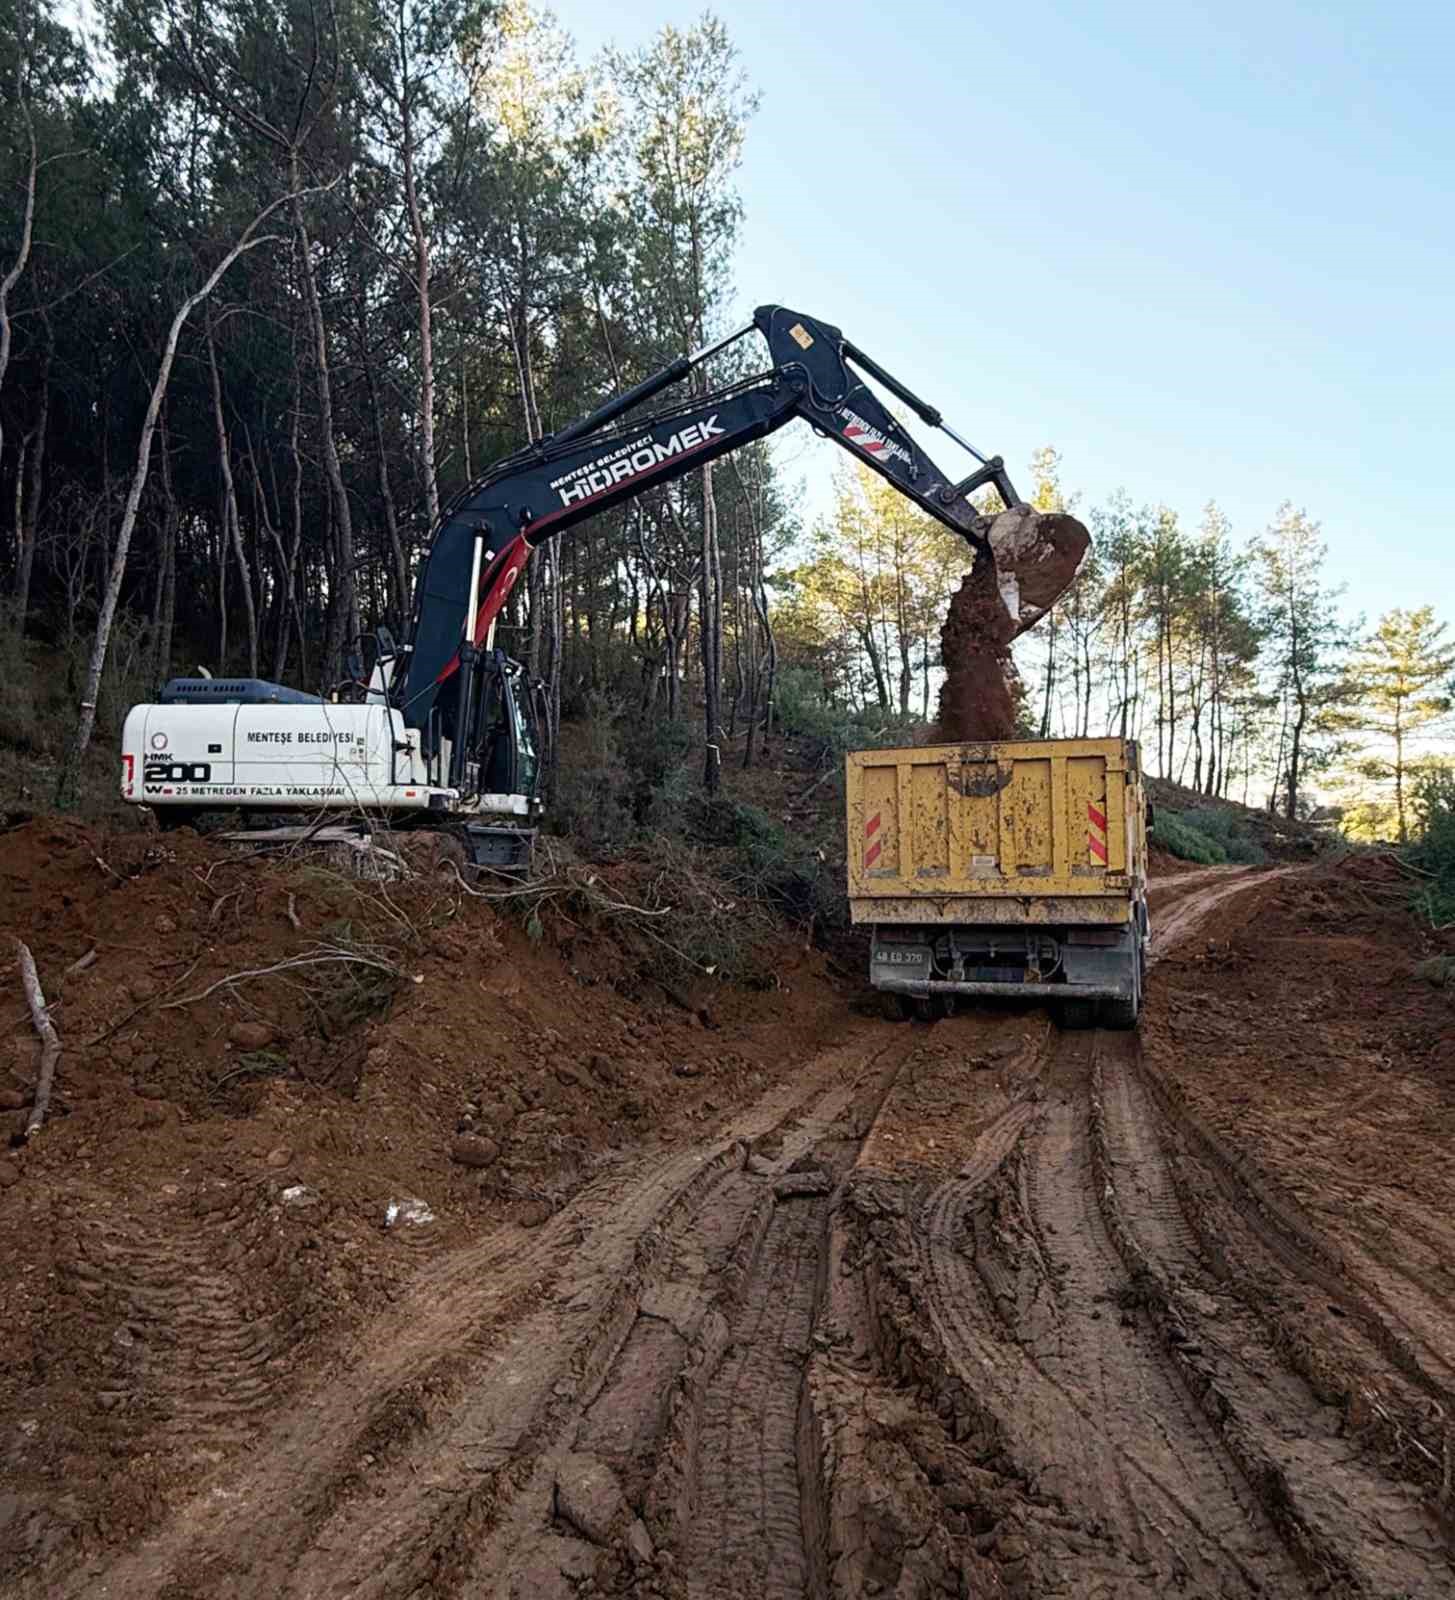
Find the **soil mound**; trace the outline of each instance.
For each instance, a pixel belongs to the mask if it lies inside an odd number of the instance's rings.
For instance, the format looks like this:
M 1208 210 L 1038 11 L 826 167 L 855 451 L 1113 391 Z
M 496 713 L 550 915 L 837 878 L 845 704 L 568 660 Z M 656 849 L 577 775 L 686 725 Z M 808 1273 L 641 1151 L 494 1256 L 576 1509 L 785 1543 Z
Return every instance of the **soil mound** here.
M 0 1428 L 10 1440 L 0 1501 L 0 1587 L 58 1553 L 112 1546 L 155 1524 L 204 1469 L 249 1446 L 256 1426 L 349 1341 L 351 1330 L 397 1298 L 421 1262 L 496 1228 L 538 1229 L 619 1150 L 712 1128 L 727 1108 L 786 1076 L 844 1021 L 844 1002 L 800 937 L 764 941 L 763 960 L 777 982 L 757 992 L 665 973 L 658 944 L 561 894 L 542 897 L 528 933 L 511 900 L 486 902 L 433 873 L 390 884 L 358 882 L 319 857 L 250 859 L 184 830 L 164 837 L 45 818 L 0 832 L 0 991 L 10 1019 L 1 1047 L 0 1253 L 13 1267 L 0 1287 Z M 36 1047 L 8 935 L 31 946 L 63 1046 L 48 1121 L 27 1145 L 19 1138 L 36 1086 Z M 625 866 L 594 868 L 602 902 L 641 894 Z

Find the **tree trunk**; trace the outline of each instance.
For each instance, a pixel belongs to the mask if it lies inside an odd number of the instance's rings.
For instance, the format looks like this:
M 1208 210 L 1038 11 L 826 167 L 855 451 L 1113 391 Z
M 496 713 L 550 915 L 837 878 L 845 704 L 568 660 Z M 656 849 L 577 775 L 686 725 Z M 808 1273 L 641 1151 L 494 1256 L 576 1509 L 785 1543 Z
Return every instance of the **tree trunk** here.
M 1290 585 L 1289 604 L 1290 626 L 1290 666 L 1294 689 L 1297 713 L 1291 735 L 1288 774 L 1286 815 L 1290 821 L 1296 818 L 1299 787 L 1303 732 L 1306 724 L 1308 708 L 1302 676 L 1300 657 L 1301 648 L 1296 595 Z
M 344 653 L 360 632 L 355 573 L 355 554 L 352 515 L 334 431 L 332 384 L 325 323 L 312 256 L 311 240 L 299 191 L 300 155 L 296 145 L 290 149 L 290 173 L 295 194 L 292 209 L 299 263 L 311 329 L 324 465 L 332 499 L 335 541 L 335 567 L 325 630 L 324 686 L 341 678 Z
M 356 291 L 356 318 L 360 362 L 364 373 L 369 402 L 376 452 L 377 474 L 385 530 L 391 556 L 392 608 L 396 617 L 402 620 L 410 615 L 410 589 L 407 558 L 400 536 L 396 505 L 389 477 L 387 452 L 378 395 L 378 385 L 367 342 L 365 307 L 361 280 Z M 430 513 L 431 532 L 438 520 L 437 492 Z M 432 464 L 432 431 L 427 445 L 428 459 Z M 428 481 L 433 482 L 432 465 Z
M 1402 845 L 1409 843 L 1404 786 L 1404 732 L 1402 714 L 1402 700 L 1396 698 L 1393 733 L 1395 750 L 1394 770 L 1398 841 Z
M 146 485 L 153 441 L 183 326 L 196 306 L 206 300 L 238 257 L 255 246 L 272 241 L 270 236 L 254 236 L 254 230 L 279 206 L 291 198 L 296 206 L 301 198 L 296 193 L 263 209 L 200 286 L 179 308 L 169 329 L 140 434 L 136 462 L 112 556 L 89 659 L 77 725 L 58 773 L 56 804 L 61 809 L 73 807 L 78 794 L 80 769 L 94 730 L 98 696 L 140 502 Z
M 24 635 L 28 616 L 30 591 L 37 540 L 40 503 L 43 497 L 44 463 L 49 423 L 50 384 L 54 345 L 50 318 L 43 317 L 45 331 L 45 353 L 40 378 L 39 412 L 35 426 L 29 436 L 29 449 L 23 442 L 16 464 L 16 566 L 14 590 L 18 630 Z M 23 477 L 25 481 L 23 504 L 21 486 Z
M 175 596 L 176 548 L 179 518 L 172 482 L 169 439 L 165 419 L 164 415 L 159 418 L 163 488 L 165 504 L 162 527 L 162 540 L 153 600 L 152 627 L 153 658 L 150 676 L 158 684 L 164 683 L 170 675 L 171 654 L 175 615 Z
M 702 562 L 699 591 L 701 599 L 701 649 L 704 677 L 704 789 L 714 795 L 720 787 L 721 769 L 721 724 L 722 626 L 721 569 L 717 537 L 717 509 L 713 478 L 713 464 L 709 462 L 701 470 L 703 501 Z
M 15 95 L 26 128 L 28 153 L 19 242 L 14 260 L 0 281 L 0 388 L 3 388 L 12 349 L 13 322 L 9 310 L 9 300 L 27 265 L 32 243 L 38 170 L 38 151 L 32 118 L 24 93 L 24 74 L 27 63 L 23 48 L 15 63 Z M 4 450 L 3 413 L 0 413 L 0 461 Z M 17 33 L 23 14 L 17 14 Z
M 210 318 L 205 329 L 216 435 L 222 484 L 223 539 L 230 542 L 241 580 L 248 632 L 249 660 L 249 677 L 258 677 L 258 624 L 252 586 L 252 575 L 242 538 L 239 513 L 231 461 L 230 442 L 225 422 L 220 381 L 216 360 L 214 333 Z M 226 550 L 220 552 L 222 571 L 226 570 Z M 222 612 L 224 629 L 226 624 L 225 588 Z
M 1047 620 L 1047 653 L 1042 712 L 1039 729 L 1039 737 L 1043 739 L 1050 737 L 1053 695 L 1056 672 L 1056 648 L 1059 631 L 1059 608 L 1053 608 Z
M 415 279 L 418 302 L 421 374 L 419 416 L 421 466 L 431 531 L 438 524 L 440 512 L 437 478 L 434 423 L 434 385 L 430 275 L 430 247 L 419 198 L 414 165 L 414 139 L 411 90 L 407 72 L 408 55 L 403 33 L 404 10 L 400 9 L 401 33 L 400 40 L 402 157 L 406 204 L 415 251 Z

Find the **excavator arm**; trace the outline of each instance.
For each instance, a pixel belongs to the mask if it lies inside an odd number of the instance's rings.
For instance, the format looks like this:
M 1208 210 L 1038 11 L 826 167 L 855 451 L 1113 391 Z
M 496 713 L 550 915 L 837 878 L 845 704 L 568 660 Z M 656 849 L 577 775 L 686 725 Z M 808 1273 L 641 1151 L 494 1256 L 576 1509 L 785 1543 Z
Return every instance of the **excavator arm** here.
M 971 493 L 993 484 L 1007 508 L 1024 509 L 998 457 L 984 458 L 948 427 L 936 411 L 826 323 L 779 306 L 763 306 L 748 325 L 720 342 L 676 361 L 572 425 L 500 461 L 448 504 L 435 533 L 417 587 L 412 645 L 397 666 L 391 694 L 408 726 L 429 730 L 441 710 L 463 719 L 475 663 L 517 578 L 537 546 L 591 517 L 802 418 L 880 474 L 925 512 L 967 539 L 978 550 L 993 549 L 992 523 L 969 503 Z M 683 382 L 710 357 L 756 330 L 765 338 L 772 362 L 767 371 L 733 384 L 626 418 L 668 388 Z M 931 427 L 942 430 L 979 463 L 958 481 L 943 472 L 868 386 L 867 374 Z M 1070 559 L 1069 582 L 1085 546 Z

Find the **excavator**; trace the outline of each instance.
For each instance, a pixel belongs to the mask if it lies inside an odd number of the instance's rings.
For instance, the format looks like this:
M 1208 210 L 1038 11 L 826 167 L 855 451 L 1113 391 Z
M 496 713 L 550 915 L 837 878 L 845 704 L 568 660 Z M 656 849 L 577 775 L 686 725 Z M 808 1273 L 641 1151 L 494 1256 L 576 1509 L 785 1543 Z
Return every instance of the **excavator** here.
M 1074 519 L 1036 513 L 1017 496 L 1000 457 L 980 455 L 925 402 L 831 325 L 770 304 L 732 334 L 676 360 L 579 420 L 497 462 L 443 509 L 417 580 L 410 635 L 401 645 L 380 627 L 373 670 L 317 696 L 253 678 L 171 678 L 155 702 L 132 707 L 123 726 L 121 788 L 124 801 L 152 808 L 162 826 L 194 822 L 205 812 L 278 813 L 446 829 L 475 867 L 511 872 L 526 866 L 542 806 L 540 689 L 494 640 L 502 608 L 535 549 L 592 517 L 801 418 L 888 481 L 926 513 L 964 537 L 980 559 L 994 558 L 1006 641 L 1042 617 L 1074 577 L 1087 548 L 1086 532 Z M 640 410 L 754 331 L 766 341 L 772 365 L 752 376 Z M 958 480 L 942 472 L 869 384 L 870 379 L 973 457 L 976 465 Z M 970 497 L 993 486 L 1005 509 L 993 518 L 977 509 Z

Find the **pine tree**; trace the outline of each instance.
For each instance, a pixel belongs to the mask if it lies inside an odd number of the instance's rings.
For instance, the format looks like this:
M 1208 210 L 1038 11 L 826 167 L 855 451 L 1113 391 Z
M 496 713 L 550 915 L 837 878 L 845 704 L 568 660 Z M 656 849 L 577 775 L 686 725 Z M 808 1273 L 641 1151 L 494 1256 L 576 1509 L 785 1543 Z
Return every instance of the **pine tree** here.
M 1349 645 L 1348 629 L 1336 610 L 1337 593 L 1321 581 L 1326 550 L 1319 536 L 1319 525 L 1286 501 L 1255 552 L 1270 649 L 1270 663 L 1282 716 L 1274 760 L 1275 795 L 1281 794 L 1286 816 L 1298 817 L 1304 784 L 1336 758 L 1340 715 L 1350 693 L 1344 671 Z
M 1352 666 L 1354 703 L 1346 718 L 1347 727 L 1374 738 L 1375 746 L 1366 750 L 1356 764 L 1356 772 L 1382 796 L 1392 791 L 1392 798 L 1366 812 L 1366 823 L 1391 810 L 1400 844 L 1410 839 L 1410 774 L 1420 763 L 1415 748 L 1422 738 L 1440 730 L 1452 711 L 1452 675 L 1455 671 L 1455 642 L 1447 640 L 1447 624 L 1437 622 L 1431 605 L 1412 610 L 1394 609 L 1382 616 L 1357 653 Z

